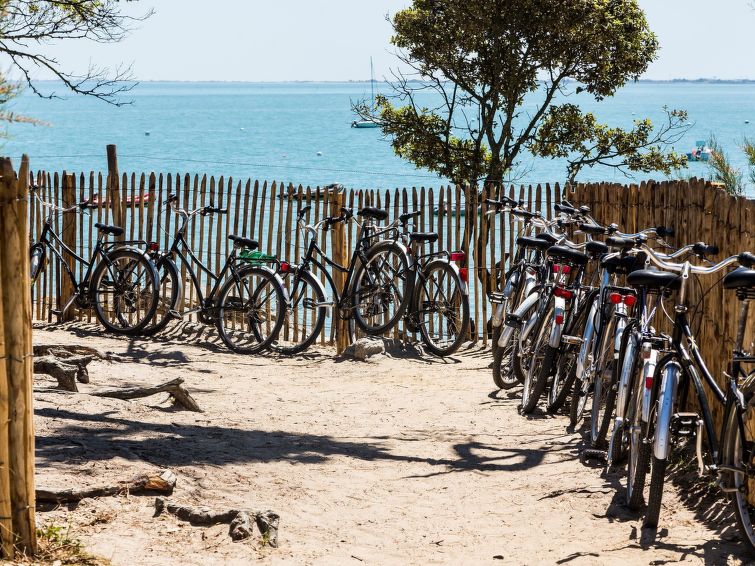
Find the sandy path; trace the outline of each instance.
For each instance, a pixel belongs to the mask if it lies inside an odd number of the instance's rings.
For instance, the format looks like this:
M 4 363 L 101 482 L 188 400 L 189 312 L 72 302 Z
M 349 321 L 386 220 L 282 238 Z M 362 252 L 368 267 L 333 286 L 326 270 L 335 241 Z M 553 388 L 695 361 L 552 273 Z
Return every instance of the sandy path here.
M 92 327 L 81 325 L 64 329 L 35 331 L 36 343 L 83 343 L 122 355 L 128 363 L 95 362 L 89 367 L 93 386 L 155 383 L 182 375 L 205 412 L 200 414 L 171 410 L 161 397 L 131 402 L 47 393 L 36 394 L 38 485 L 59 486 L 99 483 L 103 478 L 126 478 L 145 468 L 168 467 L 179 476 L 175 500 L 217 508 L 240 507 L 276 510 L 281 516 L 281 547 L 258 549 L 255 542 L 231 543 L 225 527 L 192 527 L 168 517 L 153 518 L 153 499 L 139 496 L 83 501 L 78 507 L 39 514 L 43 523 L 72 525 L 73 532 L 92 551 L 119 564 L 243 564 L 251 562 L 305 564 L 576 564 L 693 562 L 736 563 L 741 549 L 734 541 L 730 514 L 707 502 L 682 502 L 673 488 L 666 500 L 659 534 L 641 532 L 637 518 L 623 509 L 618 477 L 606 476 L 580 462 L 581 434 L 565 432 L 566 418 L 541 415 L 526 420 L 516 414 L 516 398 L 492 394 L 488 353 L 475 348 L 450 361 L 424 360 L 408 353 L 402 357 L 379 356 L 366 363 L 334 360 L 328 348 L 294 360 L 232 355 L 203 337 L 189 333 L 158 342 L 103 337 Z

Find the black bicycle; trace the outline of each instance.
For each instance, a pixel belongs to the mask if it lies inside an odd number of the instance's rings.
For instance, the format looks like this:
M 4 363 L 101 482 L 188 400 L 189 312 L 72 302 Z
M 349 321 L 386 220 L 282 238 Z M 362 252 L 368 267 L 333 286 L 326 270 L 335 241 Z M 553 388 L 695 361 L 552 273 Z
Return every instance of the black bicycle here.
M 189 220 L 196 215 L 225 214 L 227 210 L 208 205 L 189 212 L 178 207 L 178 196 L 169 194 L 167 204 L 182 220 L 168 251 L 154 251 L 154 260 L 161 278 L 160 300 L 154 320 L 144 329 L 143 334 L 153 335 L 163 330 L 171 321 L 193 313 L 204 323 L 215 325 L 223 342 L 233 351 L 246 354 L 255 354 L 267 348 L 282 328 L 286 302 L 286 295 L 282 281 L 274 270 L 262 265 L 249 265 L 237 253 L 238 249 L 253 250 L 259 248 L 256 241 L 237 235 L 227 236 L 234 244 L 219 274 L 214 273 L 196 256 L 186 240 L 186 232 Z M 181 273 L 188 274 L 197 301 L 187 306 L 184 301 L 182 281 L 187 280 Z M 204 297 L 195 266 L 213 282 L 208 296 Z
M 82 309 L 89 309 L 93 307 L 97 318 L 109 331 L 124 334 L 137 333 L 146 327 L 157 309 L 159 277 L 155 266 L 145 251 L 138 249 L 135 242 L 105 242 L 105 236 L 110 235 L 117 237 L 123 234 L 124 228 L 97 223 L 98 238 L 90 259 L 86 260 L 66 245 L 53 228 L 54 214 L 83 213 L 87 203 L 81 203 L 65 208 L 43 201 L 38 192 L 39 187 L 33 185 L 31 192 L 43 208 L 48 210 L 38 242 L 32 244 L 30 250 L 30 273 L 32 287 L 47 265 L 48 248 L 61 264 L 72 284 L 74 292 L 66 304 L 54 313 L 63 318 L 72 306 Z M 78 280 L 74 270 L 63 253 L 86 268 L 82 280 Z

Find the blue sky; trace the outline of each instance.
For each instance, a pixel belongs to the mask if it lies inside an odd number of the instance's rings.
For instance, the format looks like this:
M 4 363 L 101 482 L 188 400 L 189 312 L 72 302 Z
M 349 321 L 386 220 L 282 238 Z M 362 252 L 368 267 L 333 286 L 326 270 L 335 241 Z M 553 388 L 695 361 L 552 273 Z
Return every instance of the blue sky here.
M 410 4 L 407 0 L 212 0 L 143 0 L 126 5 L 128 10 L 137 14 L 153 7 L 156 13 L 120 44 L 103 46 L 79 41 L 63 42 L 47 49 L 69 69 L 84 71 L 90 63 L 115 67 L 120 62 L 133 63 L 135 77 L 141 80 L 237 80 L 242 81 L 345 80 L 369 78 L 369 57 L 374 57 L 377 79 L 387 77 L 390 69 L 398 66 L 389 43 L 391 30 L 384 17 Z M 755 10 L 749 0 L 640 0 L 653 29 L 659 36 L 662 48 L 658 61 L 652 64 L 644 78 L 652 79 L 715 77 L 723 79 L 755 78 Z M 40 71 L 36 78 L 51 78 Z

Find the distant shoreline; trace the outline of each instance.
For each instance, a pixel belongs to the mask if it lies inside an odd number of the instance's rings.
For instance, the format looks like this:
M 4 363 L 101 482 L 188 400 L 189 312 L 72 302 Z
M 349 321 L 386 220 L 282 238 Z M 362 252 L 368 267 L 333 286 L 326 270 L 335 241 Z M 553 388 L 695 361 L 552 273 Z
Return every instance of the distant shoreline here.
M 133 82 L 141 83 L 158 84 L 266 84 L 274 85 L 275 84 L 369 84 L 371 80 L 291 80 L 269 81 L 223 80 L 175 80 L 167 79 L 155 80 L 137 79 Z M 755 84 L 755 79 L 725 79 L 703 78 L 692 79 L 681 78 L 667 80 L 655 79 L 640 79 L 635 83 L 652 84 L 733 84 L 737 85 L 744 84 Z M 35 83 L 60 83 L 59 80 L 47 79 L 49 80 L 36 80 Z M 376 83 L 384 83 L 384 81 L 375 79 Z M 418 83 L 422 81 L 410 80 L 410 82 Z

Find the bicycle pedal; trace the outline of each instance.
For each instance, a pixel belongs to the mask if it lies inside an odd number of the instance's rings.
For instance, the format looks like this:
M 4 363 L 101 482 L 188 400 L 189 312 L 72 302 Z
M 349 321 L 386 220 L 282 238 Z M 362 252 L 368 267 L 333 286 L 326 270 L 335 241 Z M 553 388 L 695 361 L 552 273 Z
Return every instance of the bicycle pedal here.
M 167 315 L 171 318 L 176 319 L 182 319 L 183 317 L 183 313 L 176 310 L 169 310 Z
M 697 413 L 687 412 L 681 412 L 673 414 L 670 426 L 672 434 L 680 436 L 693 436 L 696 434 L 699 417 Z
M 506 315 L 504 323 L 506 326 L 514 328 L 521 328 L 523 324 L 522 318 L 512 313 Z
M 578 336 L 562 335 L 561 339 L 564 344 L 571 345 L 580 346 L 583 342 L 582 338 Z

